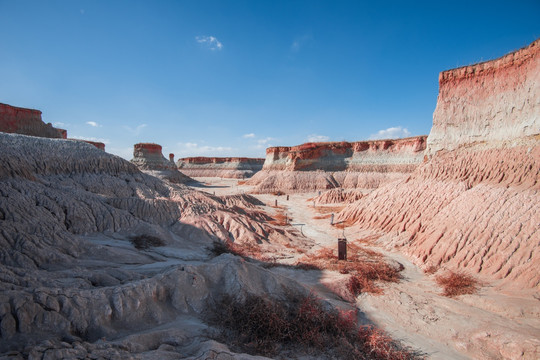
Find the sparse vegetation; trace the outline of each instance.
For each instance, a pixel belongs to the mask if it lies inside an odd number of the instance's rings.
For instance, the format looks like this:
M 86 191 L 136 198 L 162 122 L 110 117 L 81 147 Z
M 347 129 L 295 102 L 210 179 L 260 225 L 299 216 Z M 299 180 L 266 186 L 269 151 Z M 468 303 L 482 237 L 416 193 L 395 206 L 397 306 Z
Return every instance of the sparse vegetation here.
M 419 357 L 411 352 L 379 330 L 369 326 L 359 327 L 356 319 L 357 315 L 354 311 L 339 311 L 327 308 L 314 296 L 289 295 L 285 301 L 277 301 L 262 297 L 250 295 L 243 301 L 239 301 L 231 296 L 226 295 L 212 307 L 207 320 L 221 329 L 220 341 L 226 342 L 237 351 L 268 356 L 274 356 L 281 352 L 292 352 L 316 355 L 320 357 L 347 359 L 415 359 Z
M 351 243 L 347 245 L 348 253 L 348 261 L 339 261 L 333 249 L 323 248 L 313 255 L 304 255 L 297 264 L 298 267 L 308 269 L 315 268 L 321 270 L 325 269 L 330 270 L 337 271 L 343 274 L 350 274 L 351 276 L 346 286 L 349 291 L 355 296 L 365 292 L 379 294 L 383 292 L 376 284 L 377 281 L 391 282 L 397 282 L 401 278 L 400 273 L 401 269 L 393 267 L 384 261 L 382 255 L 372 250 L 361 247 Z
M 274 220 L 269 222 L 271 223 L 271 224 L 279 226 L 284 226 L 288 224 L 288 219 L 287 215 L 283 212 L 281 211 L 277 211 L 275 215 L 273 216 Z
M 479 284 L 477 280 L 470 275 L 464 273 L 458 272 L 448 271 L 446 274 L 437 276 L 436 281 L 443 289 L 443 295 L 450 297 L 467 294 L 472 294 L 476 292 L 478 288 Z
M 148 249 L 152 247 L 157 247 L 164 246 L 165 244 L 163 240 L 157 237 L 150 235 L 148 235 L 144 234 L 146 235 L 141 235 L 135 236 L 130 238 L 130 240 L 136 249 L 140 250 L 144 250 Z

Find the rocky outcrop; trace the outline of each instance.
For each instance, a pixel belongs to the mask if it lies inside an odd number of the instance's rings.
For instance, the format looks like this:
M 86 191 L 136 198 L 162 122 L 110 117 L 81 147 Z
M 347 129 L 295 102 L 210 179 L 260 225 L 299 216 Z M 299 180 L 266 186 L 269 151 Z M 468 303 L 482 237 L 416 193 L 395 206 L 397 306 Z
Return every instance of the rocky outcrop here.
M 537 208 L 540 203 L 540 48 L 538 39 L 528 47 L 493 61 L 444 72 L 440 76 L 440 93 L 426 152 L 430 160 L 405 179 L 387 186 L 383 186 L 344 210 L 336 221 L 345 221 L 365 229 L 369 228 L 387 234 L 381 239 L 391 247 L 397 246 L 423 267 L 464 269 L 477 274 L 489 281 L 500 280 L 499 286 L 530 290 L 540 285 L 540 248 L 537 243 L 540 238 L 540 213 Z
M 539 121 L 540 117 L 540 73 L 539 69 L 540 53 L 540 40 L 537 40 L 528 46 L 498 59 L 442 72 L 439 76 L 439 92 L 436 109 L 433 118 L 433 126 L 428 139 L 426 155 L 430 157 L 442 150 L 452 150 L 471 146 L 497 148 L 516 145 L 511 142 L 536 136 L 540 133 Z
M 82 141 L 86 143 L 90 144 L 101 150 L 105 151 L 105 144 L 101 142 L 92 141 L 88 140 L 76 139 L 72 139 L 70 140 Z
M 46 124 L 42 121 L 41 115 L 41 111 L 32 109 L 16 107 L 0 103 L 0 132 L 12 133 L 51 138 L 67 138 L 67 132 L 66 130 L 53 127 L 50 123 Z
M 188 157 L 179 159 L 176 164 L 179 169 L 185 174 L 192 177 L 205 177 L 242 178 L 249 178 L 262 169 L 264 161 L 264 159 L 256 158 L 234 157 Z
M 173 161 L 168 160 L 163 156 L 161 145 L 150 143 L 139 143 L 134 145 L 133 159 L 130 161 L 137 166 L 142 171 L 148 174 L 177 183 L 185 183 L 193 181 L 190 177 L 178 171 Z
M 247 184 L 255 186 L 252 191 L 256 193 L 281 192 L 287 193 L 298 192 L 307 192 L 340 187 L 345 188 L 355 188 L 372 189 L 404 177 L 416 169 L 423 160 L 426 141 L 426 136 L 420 136 L 403 139 L 364 141 L 360 142 L 320 143 L 309 143 L 292 147 L 272 147 L 267 149 L 267 156 L 262 170 L 249 180 Z
M 313 171 L 317 170 L 330 171 L 387 172 L 412 172 L 423 160 L 423 154 L 426 142 L 426 136 L 420 136 L 403 139 L 363 141 L 358 142 L 308 143 L 291 147 L 271 147 L 267 149 L 263 170 L 270 171 L 274 170 L 299 171 Z
M 238 257 L 225 255 L 212 259 L 208 250 L 214 241 L 248 243 L 264 248 L 291 241 L 287 230 L 273 228 L 256 208 L 257 200 L 245 194 L 220 198 L 144 174 L 133 164 L 80 141 L 69 141 L 0 133 L 0 357 L 37 358 L 162 358 L 191 356 L 205 358 L 212 356 L 212 351 L 198 349 L 209 338 L 199 333 L 209 329 L 201 315 L 209 303 L 225 293 L 238 298 L 248 293 L 279 297 L 287 292 L 308 293 L 299 284 Z M 137 247 L 133 237 L 152 242 L 146 247 Z

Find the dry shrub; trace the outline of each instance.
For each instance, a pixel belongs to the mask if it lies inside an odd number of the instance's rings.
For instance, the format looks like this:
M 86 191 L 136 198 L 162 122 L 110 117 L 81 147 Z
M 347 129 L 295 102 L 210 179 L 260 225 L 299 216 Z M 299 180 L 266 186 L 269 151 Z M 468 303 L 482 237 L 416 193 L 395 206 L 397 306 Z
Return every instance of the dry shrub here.
M 331 216 L 331 214 L 328 214 L 324 215 L 315 216 L 312 218 L 316 220 L 319 219 L 329 219 Z
M 239 180 L 237 183 L 238 186 L 243 185 L 248 181 L 246 180 Z
M 279 226 L 284 226 L 288 224 L 288 217 L 282 211 L 278 211 L 274 216 L 274 220 L 269 222 L 271 223 L 271 224 Z
M 382 255 L 372 250 L 361 247 L 351 243 L 347 245 L 347 261 L 339 261 L 337 255 L 331 248 L 323 248 L 313 255 L 305 255 L 297 262 L 296 266 L 300 268 L 338 271 L 342 274 L 349 274 L 351 275 L 346 285 L 347 288 L 354 297 L 364 292 L 378 294 L 383 292 L 375 283 L 379 281 L 388 282 L 397 282 L 401 278 L 400 273 L 401 270 L 391 266 L 384 261 Z
M 144 234 L 146 235 L 141 235 L 135 236 L 130 238 L 130 240 L 136 249 L 143 250 L 145 250 L 151 247 L 158 247 L 163 246 L 166 244 L 159 238 L 154 236 L 148 235 Z
M 257 259 L 262 260 L 263 255 L 259 246 L 249 243 L 239 244 L 228 242 L 214 241 L 212 247 L 208 248 L 214 256 L 218 256 L 225 253 L 229 253 L 238 256 L 244 257 L 244 258 L 248 257 Z
M 346 205 L 340 205 L 338 206 L 318 206 L 314 207 L 315 211 L 319 212 L 317 213 L 326 214 L 335 213 L 339 212 L 344 209 Z M 313 209 L 313 206 L 309 206 L 312 207 Z
M 465 294 L 472 294 L 476 292 L 479 284 L 477 280 L 470 275 L 464 273 L 458 272 L 448 271 L 446 274 L 437 276 L 436 281 L 443 289 L 443 295 L 445 296 L 452 297 Z
M 328 309 L 314 296 L 289 295 L 285 301 L 277 301 L 249 294 L 245 300 L 239 301 L 226 294 L 217 304 L 211 306 L 207 318 L 209 322 L 221 328 L 220 340 L 226 342 L 236 351 L 240 351 L 268 356 L 274 356 L 283 351 L 300 353 L 344 359 L 415 359 L 419 357 L 406 349 L 379 330 L 372 327 L 358 327 L 356 313 Z

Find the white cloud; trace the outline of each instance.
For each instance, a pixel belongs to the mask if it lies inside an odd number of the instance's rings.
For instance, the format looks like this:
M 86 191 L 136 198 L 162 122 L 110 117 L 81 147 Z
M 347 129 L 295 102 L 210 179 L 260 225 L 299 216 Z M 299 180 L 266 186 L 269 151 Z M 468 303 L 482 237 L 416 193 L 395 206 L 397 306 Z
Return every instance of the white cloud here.
M 53 125 L 55 127 L 61 126 L 65 126 L 66 124 L 62 122 L 54 122 Z
M 218 50 L 222 50 L 223 46 L 223 45 L 216 37 L 212 36 L 196 36 L 195 39 L 198 43 L 207 48 L 213 51 Z
M 172 151 L 179 158 L 183 157 L 198 156 L 212 156 L 229 155 L 235 150 L 231 147 L 221 146 L 215 146 L 201 145 L 197 143 L 193 142 L 188 142 L 184 143 L 178 143 L 176 151 Z
M 411 134 L 408 130 L 407 128 L 404 128 L 400 126 L 396 126 L 398 127 L 391 127 L 387 129 L 383 130 L 379 130 L 376 134 L 371 134 L 368 139 L 370 140 L 387 139 L 391 139 L 402 138 L 411 136 Z
M 86 124 L 91 126 L 94 127 L 101 127 L 101 125 L 96 122 L 92 121 L 87 121 Z
M 307 141 L 312 142 L 327 142 L 331 139 L 327 136 L 314 134 L 308 135 L 307 140 Z
M 241 137 L 246 138 L 255 138 L 255 134 L 253 133 L 248 133 L 250 134 L 245 134 Z
M 137 128 L 132 128 L 129 126 L 124 126 L 122 127 L 134 136 L 138 136 L 141 132 L 147 125 L 148 124 L 141 124 L 136 127 Z
M 105 144 L 109 144 L 110 142 L 110 140 L 101 138 L 91 137 L 80 136 L 74 135 L 76 136 L 70 136 L 70 138 L 74 139 L 91 141 L 96 142 L 101 142 Z

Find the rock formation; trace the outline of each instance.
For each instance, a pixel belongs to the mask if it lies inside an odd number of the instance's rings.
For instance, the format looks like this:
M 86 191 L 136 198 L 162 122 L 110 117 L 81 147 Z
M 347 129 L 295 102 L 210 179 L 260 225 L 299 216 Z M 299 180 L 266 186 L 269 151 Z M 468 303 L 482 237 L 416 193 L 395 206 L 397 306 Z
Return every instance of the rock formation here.
M 67 131 L 63 129 L 54 128 L 50 123 L 46 124 L 42 121 L 41 115 L 41 111 L 31 109 L 16 107 L 0 103 L 0 132 L 12 133 L 51 138 L 67 138 Z
M 141 170 L 151 175 L 166 179 L 172 182 L 181 183 L 192 181 L 192 179 L 184 174 L 178 171 L 174 162 L 168 160 L 163 156 L 161 145 L 150 143 L 139 143 L 134 145 L 133 159 L 130 161 L 137 166 Z
M 396 180 L 411 172 L 423 161 L 426 142 L 426 136 L 420 136 L 403 139 L 363 141 L 359 142 L 319 143 L 309 143 L 292 147 L 272 147 L 267 149 L 267 155 L 262 171 L 249 180 L 248 184 L 255 186 L 253 192 L 304 192 L 338 187 L 349 188 L 376 188 L 384 183 Z
M 540 247 L 538 241 L 540 237 L 540 113 L 540 39 L 529 46 L 496 60 L 443 72 L 439 77 L 440 91 L 426 153 L 430 160 L 405 179 L 380 188 L 344 210 L 336 219 L 388 234 L 383 238 L 389 246 L 396 246 L 409 255 L 420 265 L 425 267 L 465 269 L 491 281 L 500 278 L 499 286 L 521 289 L 536 288 L 540 285 Z
M 264 159 L 255 158 L 235 157 L 189 157 L 185 158 L 182 158 L 177 161 L 177 167 L 185 174 L 192 177 L 212 177 L 235 178 L 242 179 L 251 177 L 263 168 Z
M 262 170 L 311 171 L 319 170 L 328 171 L 392 172 L 412 172 L 423 159 L 423 152 L 425 148 L 426 136 L 419 136 L 402 139 L 364 141 L 358 142 L 308 143 L 291 147 L 271 147 L 266 150 L 266 159 Z
M 219 198 L 141 173 L 135 165 L 80 141 L 61 141 L 0 132 L 0 357 L 31 358 L 168 358 L 172 356 L 208 358 L 218 349 L 225 354 L 235 355 L 233 351 L 201 334 L 212 329 L 202 321 L 202 314 L 209 302 L 224 293 L 236 297 L 247 293 L 278 297 L 286 292 L 307 293 L 303 287 L 291 279 L 272 274 L 263 268 L 228 254 L 212 259 L 207 249 L 214 241 L 258 244 L 262 249 L 290 242 L 290 234 L 285 230 L 277 230 L 267 223 L 263 214 L 253 206 L 258 201 L 247 195 Z
M 82 141 L 90 144 L 101 150 L 105 151 L 105 144 L 101 142 L 98 142 L 87 140 L 73 139 L 75 140 Z

